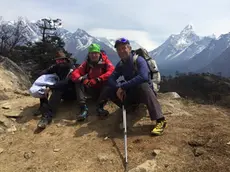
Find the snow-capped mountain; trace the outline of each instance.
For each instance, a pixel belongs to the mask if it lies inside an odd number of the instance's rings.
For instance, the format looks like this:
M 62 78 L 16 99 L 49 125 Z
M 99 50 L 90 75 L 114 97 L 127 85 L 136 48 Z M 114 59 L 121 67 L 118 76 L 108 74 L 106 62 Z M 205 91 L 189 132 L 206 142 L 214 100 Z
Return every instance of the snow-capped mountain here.
M 95 38 L 90 35 L 85 31 L 81 29 L 77 29 L 75 32 L 70 35 L 67 35 L 67 34 L 60 36 L 64 39 L 62 40 L 65 40 L 66 46 L 65 45 L 66 50 L 70 52 L 75 54 L 75 51 L 80 51 L 88 48 L 91 43 L 93 43 Z
M 89 45 L 93 43 L 98 43 L 105 52 L 106 50 L 107 55 L 109 56 L 111 61 L 115 64 L 119 61 L 119 58 L 117 54 L 114 50 L 113 48 L 112 48 L 102 41 L 90 35 L 85 31 L 81 29 L 77 29 L 76 32 L 75 32 L 71 34 L 69 33 L 65 33 L 65 34 L 61 36 L 65 42 L 66 43 L 65 48 L 67 51 L 71 53 L 81 62 L 84 60 L 87 55 Z
M 41 39 L 41 33 L 37 25 L 36 26 L 36 22 L 30 22 L 29 20 L 25 19 L 22 20 L 23 24 L 27 27 L 25 28 L 26 30 L 26 36 L 28 39 L 29 40 L 32 42 L 33 42 L 37 41 Z
M 88 48 L 91 43 L 97 43 L 101 45 L 101 47 L 107 54 L 113 63 L 114 64 L 116 64 L 119 60 L 119 58 L 116 52 L 106 43 L 90 35 L 85 31 L 79 28 L 73 33 L 61 27 L 58 27 L 56 31 L 57 34 L 64 40 L 65 44 L 65 48 L 68 52 L 72 53 L 74 57 L 77 57 L 78 61 L 78 63 L 80 63 L 84 60 L 87 55 Z M 26 25 L 26 30 L 24 34 L 27 37 L 28 41 L 34 42 L 37 41 L 41 40 L 42 37 L 41 32 L 38 26 L 39 21 L 34 21 L 32 22 L 25 18 L 22 18 L 22 22 L 25 27 Z M 15 22 L 4 22 L 7 23 L 9 27 L 13 27 L 15 26 Z
M 37 25 L 36 26 L 36 22 L 32 22 L 25 18 L 21 18 L 21 20 L 20 20 L 22 25 L 21 30 L 23 27 L 23 31 L 24 35 L 27 39 L 27 40 L 32 42 L 37 41 L 40 39 L 41 39 L 41 34 L 39 29 Z M 1 24 L 3 24 L 10 28 L 11 27 L 16 27 L 16 23 L 18 22 L 15 21 L 1 21 Z
M 203 37 L 197 35 L 194 31 L 192 25 L 188 25 L 178 34 L 174 34 L 169 37 L 164 43 L 154 50 L 150 52 L 150 54 L 157 62 L 161 70 L 167 73 L 175 73 L 175 71 L 184 71 L 184 67 L 186 63 L 196 55 L 203 51 L 215 37 L 211 36 Z
M 230 53 L 230 47 L 228 47 L 225 51 L 221 53 L 221 55 L 217 57 L 210 63 L 204 68 L 198 71 L 199 73 L 206 72 L 207 72 L 219 75 L 220 74 L 221 76 L 228 77 L 230 76 L 230 57 L 229 59 Z
M 218 72 L 227 71 L 228 74 L 228 70 L 224 68 L 214 66 L 215 64 L 224 64 L 225 67 L 229 62 L 225 60 L 229 51 L 230 43 L 230 33 L 221 35 L 217 40 L 214 36 L 210 36 L 202 37 L 197 35 L 194 31 L 192 25 L 188 25 L 178 34 L 173 34 L 161 45 L 153 51 L 149 52 L 152 57 L 155 58 L 161 71 L 164 76 L 167 70 L 167 74 L 175 73 L 175 71 L 179 71 L 186 72 L 190 71 L 195 72 L 202 72 L 206 71 L 218 73 Z M 87 55 L 88 47 L 91 43 L 96 43 L 100 44 L 103 50 L 105 50 L 113 64 L 115 64 L 118 62 L 119 58 L 114 48 L 115 40 L 106 38 L 98 38 L 91 35 L 82 29 L 78 29 L 73 33 L 63 28 L 58 28 L 56 31 L 64 41 L 66 50 L 73 54 L 77 58 L 79 63 L 83 61 Z M 30 21 L 24 18 L 22 20 L 24 26 L 26 26 L 26 30 L 25 35 L 28 39 L 28 40 L 33 42 L 41 39 L 41 33 L 39 28 L 37 25 L 39 21 Z M 130 42 L 133 49 L 136 49 L 141 47 L 137 42 L 131 40 Z M 7 23 L 9 27 L 15 27 L 15 22 L 1 22 L 2 23 Z M 220 60 L 220 63 L 216 62 Z
M 105 43 L 106 45 L 110 47 L 110 48 L 115 50 L 114 46 L 114 42 L 111 41 L 111 39 L 104 37 L 97 37 L 98 40 Z
M 201 37 L 197 35 L 196 34 L 193 29 L 192 25 L 188 25 L 179 33 L 181 34 L 174 34 L 169 37 L 163 44 L 154 50 L 150 52 L 150 55 L 156 59 L 159 65 L 163 64 L 161 65 L 172 63 L 175 61 L 187 60 L 191 58 L 196 54 L 200 53 L 210 42 L 213 39 L 210 37 Z
M 214 40 L 212 40 L 210 44 L 200 53 L 193 57 L 188 63 L 186 67 L 187 67 L 189 71 L 193 71 L 194 72 L 198 71 L 203 68 L 204 68 L 208 65 L 215 59 L 217 59 L 218 60 L 220 55 L 228 48 L 230 47 L 230 33 L 226 34 L 222 34 L 218 39 Z
M 67 30 L 62 27 L 58 27 L 56 31 L 59 36 L 64 40 L 65 44 L 65 49 L 78 59 L 78 62 L 81 63 L 85 58 L 87 54 L 88 49 L 87 49 L 91 43 L 96 43 L 100 44 L 102 49 L 106 51 L 107 55 L 110 57 L 111 61 L 115 64 L 119 61 L 119 58 L 114 48 L 114 44 L 115 40 L 111 39 L 103 38 L 97 38 L 93 36 L 92 36 L 85 31 L 79 28 L 73 33 Z M 26 18 L 22 18 L 23 25 L 26 26 L 26 30 L 25 34 L 28 40 L 29 41 L 33 42 L 41 40 L 42 37 L 41 32 L 37 24 L 42 21 L 30 21 Z M 130 41 L 132 46 L 135 48 L 140 47 L 141 47 L 139 44 L 134 41 Z M 13 26 L 14 26 L 15 22 L 9 22 L 7 23 Z
M 111 39 L 104 37 L 98 37 L 97 39 L 103 42 L 110 47 L 115 50 L 114 46 L 115 44 L 116 39 L 115 41 L 115 39 Z M 133 40 L 129 40 L 130 42 L 130 44 L 133 50 L 134 49 L 143 48 L 142 46 L 137 43 L 137 42 Z

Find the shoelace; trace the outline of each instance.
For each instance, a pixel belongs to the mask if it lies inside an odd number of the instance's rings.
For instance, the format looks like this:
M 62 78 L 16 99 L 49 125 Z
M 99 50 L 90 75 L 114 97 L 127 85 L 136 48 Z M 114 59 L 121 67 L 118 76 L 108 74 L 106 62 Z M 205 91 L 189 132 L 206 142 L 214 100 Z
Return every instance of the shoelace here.
M 162 128 L 164 124 L 164 121 L 162 121 L 158 123 L 157 124 L 155 128 L 158 129 Z

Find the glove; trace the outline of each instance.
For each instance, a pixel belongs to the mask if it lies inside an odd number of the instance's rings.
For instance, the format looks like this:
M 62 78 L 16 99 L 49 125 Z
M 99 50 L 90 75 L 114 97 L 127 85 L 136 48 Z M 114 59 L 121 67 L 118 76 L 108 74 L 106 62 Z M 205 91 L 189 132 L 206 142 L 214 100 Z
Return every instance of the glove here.
M 84 78 L 83 83 L 85 86 L 89 87 L 90 84 L 90 80 L 86 79 L 85 80 Z
M 95 79 L 90 79 L 89 84 L 91 86 L 93 86 L 97 84 L 97 80 Z
M 50 87 L 46 87 L 45 92 L 45 96 L 48 97 L 50 91 L 51 91 Z

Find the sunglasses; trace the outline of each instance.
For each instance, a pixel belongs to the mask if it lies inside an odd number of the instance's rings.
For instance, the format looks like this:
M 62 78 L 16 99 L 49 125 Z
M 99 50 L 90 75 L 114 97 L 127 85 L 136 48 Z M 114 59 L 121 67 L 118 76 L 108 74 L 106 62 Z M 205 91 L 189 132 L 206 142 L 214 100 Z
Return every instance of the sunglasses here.
M 115 47 L 116 48 L 118 44 L 122 43 L 125 44 L 130 44 L 129 40 L 125 38 L 121 38 L 117 40 L 116 40 L 114 48 Z
M 64 59 L 57 59 L 54 61 L 58 64 L 66 62 L 66 60 Z

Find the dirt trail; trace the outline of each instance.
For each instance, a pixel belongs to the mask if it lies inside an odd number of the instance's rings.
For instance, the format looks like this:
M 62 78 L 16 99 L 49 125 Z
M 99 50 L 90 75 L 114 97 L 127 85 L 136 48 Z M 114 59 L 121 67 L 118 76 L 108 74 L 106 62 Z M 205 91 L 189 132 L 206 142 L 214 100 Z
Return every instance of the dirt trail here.
M 124 154 L 123 143 L 123 133 L 119 128 L 119 118 L 121 115 L 121 110 L 110 104 L 105 107 L 112 113 L 106 120 L 99 120 L 95 115 L 95 107 L 90 103 L 90 116 L 86 123 L 75 123 L 75 115 L 78 111 L 77 107 L 74 102 L 73 104 L 63 103 L 59 111 L 52 124 L 42 132 L 36 133 L 35 129 L 39 118 L 32 115 L 38 106 L 38 100 L 30 97 L 21 96 L 17 98 L 0 102 L 1 108 L 7 103 L 11 108 L 0 109 L 0 114 L 20 114 L 20 117 L 15 118 L 17 131 L 0 134 L 0 171 L 3 172 L 61 172 L 65 171 L 72 172 L 120 172 L 124 171 L 122 159 Z M 230 120 L 229 116 L 230 110 L 208 105 L 200 105 L 184 100 L 174 100 L 160 95 L 160 102 L 168 122 L 168 126 L 165 131 L 164 135 L 157 137 L 150 136 L 149 133 L 153 126 L 149 119 L 145 108 L 141 106 L 132 116 L 137 116 L 137 119 L 132 119 L 135 121 L 134 126 L 129 128 L 128 135 L 129 170 L 143 163 L 147 160 L 155 159 L 157 164 L 154 171 L 161 172 L 193 172 L 197 171 L 202 172 L 226 172 L 230 171 L 230 145 L 226 144 L 230 142 Z

